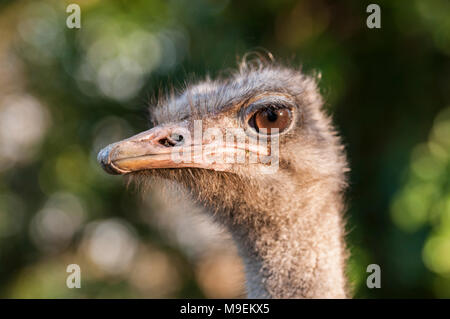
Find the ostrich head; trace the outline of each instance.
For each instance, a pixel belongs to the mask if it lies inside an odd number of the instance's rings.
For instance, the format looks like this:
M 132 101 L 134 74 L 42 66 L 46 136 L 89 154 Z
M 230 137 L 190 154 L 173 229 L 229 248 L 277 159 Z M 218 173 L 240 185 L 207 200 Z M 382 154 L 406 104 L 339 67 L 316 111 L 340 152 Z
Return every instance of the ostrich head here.
M 258 291 L 252 296 L 274 297 L 316 296 L 318 292 L 308 293 L 321 285 L 308 283 L 304 278 L 295 279 L 278 278 L 259 280 L 273 273 L 271 266 L 283 258 L 288 261 L 287 270 L 292 277 L 297 260 L 313 269 L 323 253 L 309 249 L 317 237 L 328 238 L 323 232 L 337 232 L 329 244 L 342 254 L 340 217 L 336 217 L 342 208 L 341 194 L 345 184 L 346 161 L 340 141 L 333 129 L 329 118 L 322 109 L 323 102 L 314 79 L 305 75 L 301 71 L 273 64 L 253 64 L 243 63 L 237 71 L 225 79 L 209 80 L 187 86 L 181 94 L 164 98 L 151 111 L 154 128 L 108 146 L 98 154 L 98 160 L 108 173 L 125 174 L 142 182 L 155 183 L 161 178 L 175 181 L 187 188 L 197 201 L 209 209 L 217 220 L 228 227 L 236 240 L 249 271 L 256 269 L 252 278 L 247 278 L 250 290 Z M 306 236 L 300 247 L 300 252 L 295 252 L 288 246 Z M 275 247 L 298 231 L 302 233 L 288 241 L 287 246 Z M 276 287 L 279 280 L 286 281 L 283 287 Z M 268 248 L 273 244 L 273 252 Z

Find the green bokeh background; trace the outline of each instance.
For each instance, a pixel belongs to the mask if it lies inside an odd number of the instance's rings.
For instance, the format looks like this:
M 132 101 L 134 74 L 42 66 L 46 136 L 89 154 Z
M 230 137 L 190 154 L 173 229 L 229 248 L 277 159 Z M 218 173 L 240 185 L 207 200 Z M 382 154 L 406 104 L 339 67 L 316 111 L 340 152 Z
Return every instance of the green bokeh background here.
M 345 142 L 351 167 L 350 187 L 347 197 L 348 240 L 350 251 L 349 274 L 357 298 L 431 297 L 450 298 L 450 4 L 448 0 L 377 1 L 381 8 L 381 29 L 369 29 L 366 25 L 368 1 L 288 0 L 237 1 L 227 0 L 138 0 L 22 1 L 0 2 L 0 194 L 0 297 L 36 298 L 95 297 L 205 297 L 218 296 L 203 287 L 198 275 L 198 260 L 190 257 L 183 248 L 167 240 L 155 225 L 142 219 L 142 197 L 125 186 L 121 178 L 106 176 L 97 165 L 95 157 L 100 146 L 148 128 L 146 106 L 150 96 L 171 85 L 180 88 L 187 79 L 218 75 L 221 70 L 235 67 L 237 59 L 249 51 L 271 52 L 277 60 L 321 76 L 320 88 Z M 114 230 L 102 241 L 113 242 L 119 236 L 118 244 L 130 242 L 135 253 L 122 257 L 129 264 L 102 267 L 88 261 L 89 241 L 101 227 Z M 67 289 L 65 266 L 71 263 L 81 264 L 82 289 Z M 368 289 L 365 284 L 367 264 L 380 264 L 382 273 L 382 289 Z M 81 29 L 67 29 L 66 5 L 73 2 L 81 6 Z M 154 263 L 159 275 L 146 281 L 146 272 L 135 270 Z M 158 211 L 156 196 L 150 195 L 146 208 Z M 141 251 L 146 251 L 148 263 L 134 264 Z

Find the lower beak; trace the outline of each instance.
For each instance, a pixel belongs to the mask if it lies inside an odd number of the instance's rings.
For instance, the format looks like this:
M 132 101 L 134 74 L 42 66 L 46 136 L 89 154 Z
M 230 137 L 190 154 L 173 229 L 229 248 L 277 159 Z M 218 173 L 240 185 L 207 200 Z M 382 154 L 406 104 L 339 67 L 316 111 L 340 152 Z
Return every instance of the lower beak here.
M 111 144 L 100 151 L 97 158 L 105 171 L 111 174 L 126 174 L 142 170 L 162 168 L 183 168 L 187 167 L 209 169 L 220 171 L 226 171 L 232 164 L 224 163 L 212 162 L 205 159 L 205 155 L 216 154 L 234 154 L 236 150 L 245 148 L 247 152 L 261 153 L 256 149 L 252 150 L 247 147 L 235 145 L 233 147 L 220 145 L 215 146 L 214 142 L 206 141 L 193 142 L 186 133 L 187 130 L 180 127 L 157 127 L 141 133 L 119 142 Z M 181 158 L 180 154 L 188 154 L 190 160 L 186 161 Z

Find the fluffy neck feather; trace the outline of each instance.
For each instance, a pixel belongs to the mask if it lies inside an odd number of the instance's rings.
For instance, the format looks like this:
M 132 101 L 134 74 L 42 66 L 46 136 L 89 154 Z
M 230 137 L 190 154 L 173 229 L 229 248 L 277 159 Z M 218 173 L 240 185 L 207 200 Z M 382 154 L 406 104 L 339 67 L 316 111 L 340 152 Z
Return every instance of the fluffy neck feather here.
M 245 264 L 248 294 L 248 298 L 346 298 L 346 282 L 344 272 L 345 250 L 343 242 L 342 223 L 340 212 L 340 203 L 334 200 L 332 195 L 327 198 L 321 198 L 320 201 L 311 199 L 307 203 L 303 202 L 301 207 L 297 207 L 297 211 L 285 211 L 290 217 L 271 225 L 264 226 L 247 232 L 232 230 L 233 235 Z

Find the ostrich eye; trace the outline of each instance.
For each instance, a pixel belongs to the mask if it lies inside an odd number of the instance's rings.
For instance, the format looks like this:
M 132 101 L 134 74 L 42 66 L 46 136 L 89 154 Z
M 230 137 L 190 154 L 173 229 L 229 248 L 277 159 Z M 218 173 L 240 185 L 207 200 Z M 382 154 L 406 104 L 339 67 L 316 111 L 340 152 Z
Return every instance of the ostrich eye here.
M 285 130 L 290 126 L 292 119 L 292 115 L 291 111 L 287 108 L 278 108 L 268 107 L 263 109 L 256 112 L 252 117 L 248 123 L 258 132 L 262 129 L 266 130 L 267 134 L 271 134 L 271 129 L 277 129 L 280 133 Z

